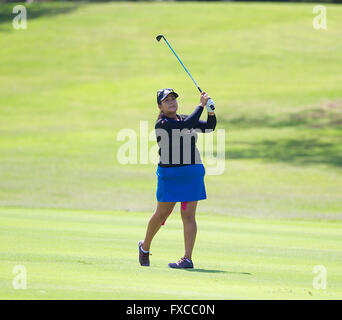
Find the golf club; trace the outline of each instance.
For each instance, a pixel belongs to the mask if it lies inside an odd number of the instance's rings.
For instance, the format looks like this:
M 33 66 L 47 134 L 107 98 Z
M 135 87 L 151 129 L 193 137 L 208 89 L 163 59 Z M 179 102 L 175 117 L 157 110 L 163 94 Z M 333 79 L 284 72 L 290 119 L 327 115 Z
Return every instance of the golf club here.
M 183 67 L 190 77 L 200 92 L 202 93 L 202 91 L 198 84 L 196 82 L 191 75 L 178 56 L 172 48 L 168 41 L 167 42 L 166 38 L 161 34 L 156 37 L 156 39 L 159 43 L 162 37 L 164 39 L 166 43 L 174 54 Z M 215 109 L 215 105 L 212 99 L 210 98 L 209 97 L 208 103 L 210 108 L 213 110 Z

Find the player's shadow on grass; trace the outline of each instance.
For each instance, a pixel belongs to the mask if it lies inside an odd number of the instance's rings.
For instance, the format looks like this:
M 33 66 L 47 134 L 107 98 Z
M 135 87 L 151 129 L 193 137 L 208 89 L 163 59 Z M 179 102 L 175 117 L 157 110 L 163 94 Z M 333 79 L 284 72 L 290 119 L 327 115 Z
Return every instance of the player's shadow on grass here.
M 182 269 L 189 272 L 194 272 L 211 273 L 220 273 L 235 274 L 252 275 L 251 273 L 245 272 L 234 272 L 221 270 L 205 269 L 198 269 L 194 268 L 196 269 Z

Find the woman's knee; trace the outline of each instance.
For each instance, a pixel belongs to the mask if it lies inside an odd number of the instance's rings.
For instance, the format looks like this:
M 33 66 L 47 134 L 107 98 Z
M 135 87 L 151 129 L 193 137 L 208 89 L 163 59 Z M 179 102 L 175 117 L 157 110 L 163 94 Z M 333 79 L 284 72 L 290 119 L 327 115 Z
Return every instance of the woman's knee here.
M 160 204 L 154 214 L 155 217 L 161 220 L 165 220 L 172 211 L 174 207 L 175 204 L 171 205 L 163 205 L 162 207 Z
M 193 201 L 195 202 L 189 202 L 184 205 L 186 206 L 182 206 L 181 212 L 181 216 L 184 222 L 191 222 L 195 221 L 195 216 L 197 204 L 197 202 Z
M 194 222 L 196 221 L 195 216 L 195 212 L 183 211 L 181 214 L 181 215 L 183 222 L 187 223 Z
M 162 211 L 156 211 L 153 216 L 157 219 L 161 220 L 165 220 L 170 212 L 166 213 L 168 212 Z

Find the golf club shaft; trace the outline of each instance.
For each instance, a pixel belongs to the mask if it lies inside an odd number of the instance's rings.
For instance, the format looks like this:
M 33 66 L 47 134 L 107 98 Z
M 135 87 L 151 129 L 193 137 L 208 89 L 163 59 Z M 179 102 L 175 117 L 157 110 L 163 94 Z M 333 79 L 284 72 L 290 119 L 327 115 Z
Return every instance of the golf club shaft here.
M 202 92 L 202 90 L 201 89 L 191 75 L 182 62 L 178 56 L 172 48 L 170 44 L 168 42 L 164 36 L 163 37 L 163 38 L 167 44 L 178 60 L 181 64 L 192 80 L 200 92 L 201 94 Z

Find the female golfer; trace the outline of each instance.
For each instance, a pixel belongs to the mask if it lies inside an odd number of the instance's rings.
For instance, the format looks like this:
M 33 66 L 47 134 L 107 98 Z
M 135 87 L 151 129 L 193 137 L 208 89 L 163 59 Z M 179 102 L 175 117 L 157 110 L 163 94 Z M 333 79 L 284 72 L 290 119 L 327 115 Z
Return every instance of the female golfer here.
M 157 101 L 160 113 L 155 126 L 156 132 L 157 142 L 159 146 L 159 161 L 156 173 L 158 180 L 157 190 L 156 194 L 157 198 L 157 209 L 150 219 L 148 225 L 145 238 L 144 240 L 139 241 L 139 261 L 142 266 L 150 266 L 149 258 L 151 242 L 153 238 L 175 206 L 176 202 L 181 202 L 181 215 L 183 223 L 184 234 L 185 254 L 178 262 L 167 264 L 172 268 L 193 268 L 192 256 L 197 230 L 195 215 L 198 200 L 206 199 L 206 192 L 204 183 L 205 169 L 201 161 L 199 152 L 196 146 L 197 136 L 197 131 L 202 132 L 210 132 L 214 130 L 216 126 L 216 117 L 213 111 L 214 107 L 208 105 L 209 95 L 202 91 L 200 98 L 200 103 L 196 108 L 189 116 L 177 114 L 178 104 L 176 99 L 179 95 L 171 89 L 163 89 L 157 91 Z M 205 106 L 207 107 L 208 113 L 208 117 L 206 122 L 199 119 Z

